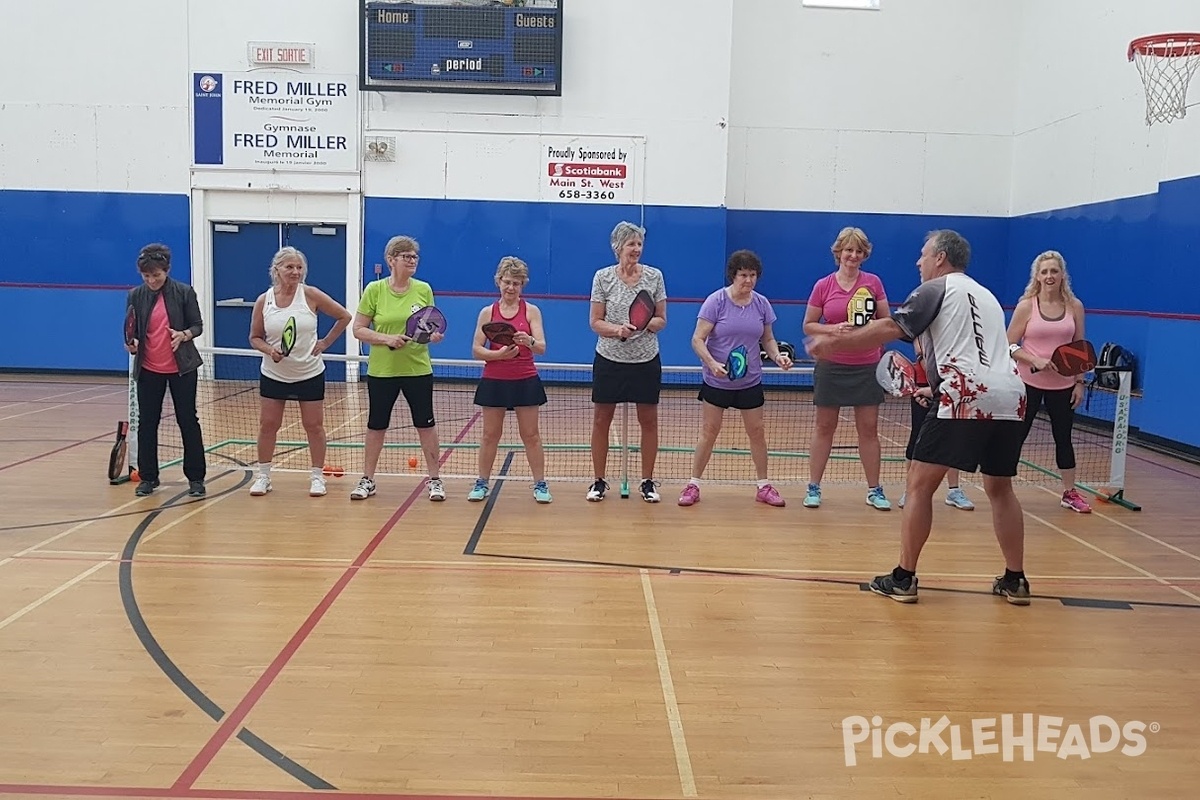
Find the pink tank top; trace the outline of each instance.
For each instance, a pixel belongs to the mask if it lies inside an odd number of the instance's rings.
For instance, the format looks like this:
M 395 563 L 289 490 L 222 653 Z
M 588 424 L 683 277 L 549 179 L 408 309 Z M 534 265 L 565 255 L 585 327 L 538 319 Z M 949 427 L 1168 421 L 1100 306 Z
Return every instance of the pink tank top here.
M 1047 320 L 1041 315 L 1038 299 L 1034 296 L 1032 304 L 1032 312 L 1021 342 L 1022 348 L 1039 357 L 1049 358 L 1057 347 L 1075 340 L 1075 320 L 1069 309 L 1059 320 Z M 1018 362 L 1018 367 L 1022 380 L 1028 385 L 1045 390 L 1059 390 L 1073 387 L 1075 377 L 1061 375 L 1049 368 L 1033 374 L 1025 363 Z
M 531 349 L 519 345 L 519 355 L 510 359 L 485 362 L 482 378 L 501 380 L 523 380 L 538 375 Z M 517 330 L 532 335 L 531 329 L 527 316 L 527 307 L 525 301 L 521 299 L 516 315 L 509 319 L 501 314 L 498 301 L 492 305 L 491 321 L 503 321 L 511 323 Z M 493 350 L 504 349 L 485 340 L 486 347 Z

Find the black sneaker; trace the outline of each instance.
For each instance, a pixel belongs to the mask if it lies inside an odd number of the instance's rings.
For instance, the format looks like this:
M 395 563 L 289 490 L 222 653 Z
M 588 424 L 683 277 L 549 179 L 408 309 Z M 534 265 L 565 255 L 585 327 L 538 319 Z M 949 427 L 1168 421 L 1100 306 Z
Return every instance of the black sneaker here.
M 1003 597 L 1011 604 L 1024 606 L 1031 604 L 1031 597 L 1029 583 L 1025 578 L 1016 578 L 1006 582 L 1003 575 L 995 578 L 992 590 L 994 595 Z
M 587 501 L 596 502 L 602 501 L 608 488 L 608 484 L 602 479 L 598 478 L 592 485 L 588 491 L 586 497 Z
M 645 479 L 640 485 L 640 492 L 643 500 L 648 503 L 656 503 L 660 502 L 660 496 L 657 490 L 657 483 L 651 479 Z
M 206 488 L 203 481 L 189 481 L 189 487 L 188 496 L 193 497 L 204 497 L 206 494 Z
M 157 480 L 150 481 L 148 480 L 143 480 L 136 486 L 135 495 L 140 496 L 150 496 L 154 490 L 159 487 L 161 481 Z
M 902 586 L 895 581 L 891 573 L 874 578 L 869 585 L 870 591 L 885 596 L 902 603 L 914 603 L 918 601 L 918 580 L 915 576 L 911 578 L 907 587 Z

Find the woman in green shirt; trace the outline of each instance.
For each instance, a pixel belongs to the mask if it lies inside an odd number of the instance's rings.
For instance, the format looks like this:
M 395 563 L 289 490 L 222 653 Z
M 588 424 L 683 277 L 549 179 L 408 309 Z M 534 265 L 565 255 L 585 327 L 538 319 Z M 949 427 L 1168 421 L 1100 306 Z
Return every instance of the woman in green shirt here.
M 389 277 L 372 282 L 364 290 L 353 324 L 353 332 L 357 339 L 370 345 L 367 375 L 369 410 L 365 441 L 364 474 L 351 494 L 351 500 L 363 500 L 376 493 L 374 476 L 394 406 L 402 392 L 409 408 L 413 425 L 417 431 L 429 475 L 428 488 L 430 501 L 444 501 L 446 496 L 439 469 L 440 448 L 433 405 L 433 372 L 428 345 L 418 343 L 405 335 L 407 319 L 417 310 L 434 304 L 434 295 L 429 284 L 414 278 L 419 259 L 419 244 L 407 235 L 390 238 L 384 251 L 390 271 Z M 440 342 L 444 337 L 439 331 L 430 337 L 430 345 Z

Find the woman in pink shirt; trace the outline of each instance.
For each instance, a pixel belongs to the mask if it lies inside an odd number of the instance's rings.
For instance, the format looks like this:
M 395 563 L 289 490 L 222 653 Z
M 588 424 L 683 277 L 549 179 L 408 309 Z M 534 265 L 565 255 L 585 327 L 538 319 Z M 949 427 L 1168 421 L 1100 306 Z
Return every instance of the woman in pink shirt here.
M 1059 252 L 1051 250 L 1041 254 L 1033 261 L 1029 283 L 1014 312 L 1007 331 L 1009 343 L 1020 346 L 1011 353 L 1026 386 L 1025 433 L 1026 437 L 1043 403 L 1049 416 L 1056 453 L 1056 463 L 1061 475 L 1063 492 L 1060 501 L 1062 507 L 1081 513 L 1090 513 L 1092 509 L 1075 487 L 1076 465 L 1072 441 L 1074 410 L 1083 398 L 1083 376 L 1060 376 L 1049 358 L 1057 347 L 1084 338 L 1085 307 L 1072 292 L 1064 258 Z
M 829 359 L 818 359 L 814 374 L 814 405 L 816 409 L 816 426 L 810 450 L 810 481 L 803 505 L 809 509 L 819 507 L 821 502 L 821 482 L 830 454 L 842 407 L 853 406 L 858 442 L 858 451 L 868 484 L 866 503 L 879 510 L 890 510 L 891 506 L 880 483 L 881 449 L 878 433 L 878 413 L 885 396 L 875 377 L 875 368 L 882 355 L 882 348 L 872 350 L 834 353 Z M 838 270 L 816 282 L 809 299 L 803 326 L 805 337 L 838 332 L 864 326 L 873 319 L 890 317 L 890 311 L 882 282 L 876 275 L 863 271 L 860 266 L 871 254 L 871 245 L 864 231 L 855 227 L 846 227 L 840 232 L 831 248 Z

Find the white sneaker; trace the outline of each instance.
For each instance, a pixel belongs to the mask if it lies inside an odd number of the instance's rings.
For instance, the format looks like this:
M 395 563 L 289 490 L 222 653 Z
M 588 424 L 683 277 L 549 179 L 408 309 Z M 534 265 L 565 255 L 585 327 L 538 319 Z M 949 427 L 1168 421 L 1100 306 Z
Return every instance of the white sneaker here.
M 446 498 L 446 492 L 442 480 L 438 478 L 430 478 L 428 485 L 429 499 L 432 501 L 444 501 Z
M 373 480 L 364 476 L 360 480 L 356 487 L 351 491 L 350 496 L 351 500 L 362 500 L 374 495 L 376 491 L 376 486 Z
M 272 485 L 269 476 L 261 474 L 254 480 L 249 492 L 251 496 L 263 496 L 272 490 Z
M 323 476 L 312 476 L 310 483 L 310 488 L 309 495 L 312 497 L 318 497 L 326 495 L 327 491 L 326 482 Z

